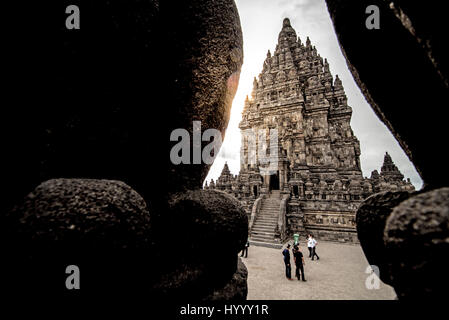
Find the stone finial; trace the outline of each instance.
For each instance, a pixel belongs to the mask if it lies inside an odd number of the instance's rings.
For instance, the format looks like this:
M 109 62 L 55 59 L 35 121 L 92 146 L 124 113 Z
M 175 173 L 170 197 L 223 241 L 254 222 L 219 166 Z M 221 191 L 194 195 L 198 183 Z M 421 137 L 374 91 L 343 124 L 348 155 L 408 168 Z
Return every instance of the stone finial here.
M 329 64 L 326 58 L 324 60 L 324 67 L 325 71 L 330 71 Z
M 384 157 L 384 164 L 389 164 L 393 163 L 393 162 L 391 157 L 388 153 L 387 151 Z
M 289 18 L 285 18 L 283 21 L 283 28 L 287 27 L 291 27 L 291 26 Z
M 342 83 L 340 78 L 339 77 L 337 73 L 334 83 L 334 87 L 342 87 Z
M 308 35 L 306 41 L 306 45 L 308 48 L 311 44 L 311 42 L 309 36 Z

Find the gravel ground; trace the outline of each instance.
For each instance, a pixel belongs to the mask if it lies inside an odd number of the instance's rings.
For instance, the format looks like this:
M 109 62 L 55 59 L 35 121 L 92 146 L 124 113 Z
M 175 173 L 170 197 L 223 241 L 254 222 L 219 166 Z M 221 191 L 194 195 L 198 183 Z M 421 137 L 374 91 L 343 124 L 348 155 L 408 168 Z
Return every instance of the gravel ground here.
M 365 283 L 369 274 L 365 273 L 368 263 L 360 246 L 351 244 L 342 244 L 327 242 L 320 242 L 317 247 L 317 253 L 321 260 L 311 261 L 308 257 L 308 251 L 306 247 L 301 247 L 305 257 L 305 274 L 307 282 L 298 281 L 295 277 L 293 281 L 286 279 L 282 253 L 282 249 L 276 249 L 253 246 L 249 248 L 248 258 L 242 259 L 248 269 L 248 300 L 372 300 L 393 300 L 396 296 L 393 288 L 381 282 L 379 289 L 367 289 Z M 296 272 L 292 256 L 292 278 Z

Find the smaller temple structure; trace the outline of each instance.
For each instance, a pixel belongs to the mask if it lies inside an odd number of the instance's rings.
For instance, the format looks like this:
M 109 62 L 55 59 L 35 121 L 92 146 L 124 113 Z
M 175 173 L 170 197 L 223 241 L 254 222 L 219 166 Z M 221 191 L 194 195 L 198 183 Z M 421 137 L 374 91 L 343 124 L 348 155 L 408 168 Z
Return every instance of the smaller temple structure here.
M 355 227 L 355 213 L 360 203 L 367 197 L 375 193 L 386 191 L 412 191 L 416 190 L 409 179 L 405 180 L 403 175 L 394 163 L 387 151 L 384 157 L 384 161 L 380 171 L 376 170 L 372 171 L 370 178 L 366 177 L 361 181 L 355 180 L 342 182 L 338 180 L 329 185 L 324 181 L 317 182 L 313 179 L 301 180 L 299 184 L 295 176 L 290 176 L 288 182 L 290 193 L 287 197 L 285 213 L 279 209 L 273 214 L 279 218 L 279 214 L 285 214 L 285 236 L 290 236 L 294 233 L 313 233 L 322 239 L 352 242 L 357 242 Z M 265 198 L 273 204 L 273 196 L 279 199 L 276 205 L 281 205 L 281 194 L 274 189 L 270 191 L 263 191 L 259 193 L 263 184 L 263 177 L 256 172 L 239 175 L 232 175 L 226 162 L 220 176 L 216 182 L 212 179 L 208 185 L 207 181 L 204 188 L 222 190 L 236 197 L 244 205 L 250 222 L 255 200 Z M 257 233 L 257 224 L 254 220 L 251 238 L 261 241 L 268 242 L 283 240 L 275 220 L 273 223 L 273 233 L 265 232 L 266 237 Z M 258 209 L 264 211 L 262 199 Z

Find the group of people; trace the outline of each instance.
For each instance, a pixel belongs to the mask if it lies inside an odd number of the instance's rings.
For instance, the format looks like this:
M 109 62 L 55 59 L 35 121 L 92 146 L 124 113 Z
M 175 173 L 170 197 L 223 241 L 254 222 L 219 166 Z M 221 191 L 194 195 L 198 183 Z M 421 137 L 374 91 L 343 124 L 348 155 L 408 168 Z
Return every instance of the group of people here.
M 306 281 L 305 277 L 304 270 L 305 263 L 303 254 L 299 247 L 299 243 L 293 245 L 292 253 L 294 260 L 296 268 L 295 275 L 298 280 Z M 291 246 L 289 243 L 286 248 L 282 252 L 284 259 L 286 274 L 287 279 L 292 280 L 291 273 L 291 259 L 290 250 Z M 313 261 L 316 255 L 318 261 L 319 257 L 316 252 L 316 248 L 317 242 L 314 238 L 313 235 L 309 234 L 307 240 L 307 244 L 309 252 L 309 259 L 310 257 Z

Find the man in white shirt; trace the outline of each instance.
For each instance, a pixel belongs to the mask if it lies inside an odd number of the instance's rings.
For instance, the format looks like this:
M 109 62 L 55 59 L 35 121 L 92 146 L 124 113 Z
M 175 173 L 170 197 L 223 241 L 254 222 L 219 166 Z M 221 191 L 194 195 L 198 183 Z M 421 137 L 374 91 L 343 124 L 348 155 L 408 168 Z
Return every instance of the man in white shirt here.
M 312 252 L 312 260 L 314 260 L 315 255 L 317 258 L 318 261 L 319 259 L 319 257 L 316 252 L 316 248 L 317 242 L 314 238 L 315 237 L 311 236 L 311 240 Z
M 313 257 L 312 256 L 313 241 L 312 241 L 313 239 L 311 234 L 308 234 L 307 243 L 308 248 L 309 252 L 309 258 Z

